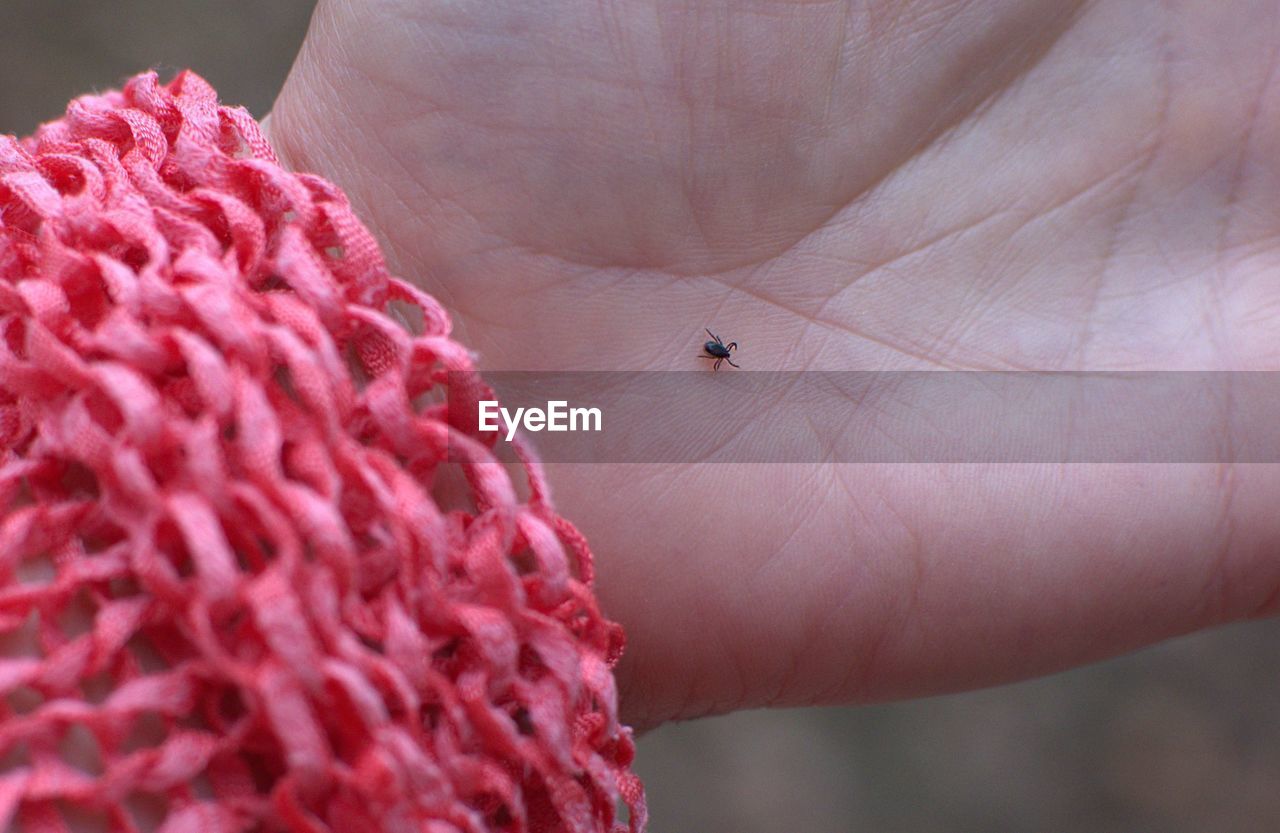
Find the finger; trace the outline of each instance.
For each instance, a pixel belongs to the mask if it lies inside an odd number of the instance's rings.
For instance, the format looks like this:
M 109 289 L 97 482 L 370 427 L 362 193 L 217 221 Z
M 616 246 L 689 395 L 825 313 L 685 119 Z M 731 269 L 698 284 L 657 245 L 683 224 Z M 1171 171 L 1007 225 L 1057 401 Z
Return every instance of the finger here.
M 1280 525 L 1272 508 L 1280 494 L 1280 473 L 1275 466 L 1152 465 L 1020 466 L 740 466 L 724 464 L 673 470 L 642 466 L 557 466 L 559 503 L 589 536 L 599 553 L 600 594 L 608 612 L 626 626 L 630 644 L 619 673 L 626 718 L 640 726 L 740 708 L 877 701 L 992 685 L 1071 667 L 1215 624 L 1275 612 L 1280 576 Z M 616 504 L 597 500 L 604 491 L 618 495 Z

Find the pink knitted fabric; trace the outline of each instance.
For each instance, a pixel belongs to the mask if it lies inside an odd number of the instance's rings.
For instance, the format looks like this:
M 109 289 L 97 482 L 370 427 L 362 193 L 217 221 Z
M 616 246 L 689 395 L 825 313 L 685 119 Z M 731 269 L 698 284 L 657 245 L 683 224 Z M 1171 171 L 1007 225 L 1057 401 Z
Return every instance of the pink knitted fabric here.
M 122 91 L 80 98 L 28 140 L 0 136 L 0 830 L 49 833 L 71 829 L 220 833 L 275 830 L 321 833 L 641 830 L 646 816 L 628 728 L 618 725 L 612 666 L 622 649 L 622 629 L 602 616 L 592 593 L 592 555 L 580 534 L 553 510 L 538 464 L 524 454 L 525 483 L 515 484 L 465 420 L 439 402 L 473 402 L 482 391 L 467 350 L 449 338 L 449 320 L 435 300 L 388 273 L 376 243 L 336 187 L 317 176 L 285 172 L 247 111 L 220 106 L 210 85 L 188 71 L 166 86 L 152 72 L 132 78 Z M 462 509 L 438 505 L 439 478 L 451 469 L 463 471 L 470 495 Z

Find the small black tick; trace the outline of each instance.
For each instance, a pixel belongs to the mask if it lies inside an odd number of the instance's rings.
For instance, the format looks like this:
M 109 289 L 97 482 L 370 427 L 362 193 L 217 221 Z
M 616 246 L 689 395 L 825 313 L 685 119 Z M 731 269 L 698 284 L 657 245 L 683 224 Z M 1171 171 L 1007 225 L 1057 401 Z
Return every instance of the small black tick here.
M 730 353 L 738 347 L 737 342 L 731 342 L 726 346 L 720 338 L 707 329 L 707 333 L 713 340 L 705 343 L 704 348 L 706 355 L 701 355 L 700 358 L 714 359 L 713 370 L 717 370 L 722 362 L 727 362 L 735 368 L 739 366 L 731 360 Z

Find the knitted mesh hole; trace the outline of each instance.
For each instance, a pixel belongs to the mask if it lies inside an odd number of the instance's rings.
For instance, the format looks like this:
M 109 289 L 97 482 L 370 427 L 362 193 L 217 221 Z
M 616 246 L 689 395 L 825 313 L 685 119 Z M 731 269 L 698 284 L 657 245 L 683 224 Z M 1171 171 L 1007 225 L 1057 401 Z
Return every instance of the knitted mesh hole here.
M 67 296 L 70 315 L 75 324 L 90 331 L 99 325 L 102 318 L 110 308 L 110 300 L 101 281 L 86 279 L 70 287 Z
M 105 770 L 103 758 L 97 739 L 88 728 L 80 724 L 72 724 L 67 727 L 59 745 L 58 750 L 61 760 L 82 773 L 94 777 L 101 776 Z
M 58 815 L 69 828 L 80 833 L 111 833 L 111 822 L 109 812 L 101 809 L 91 808 L 60 800 L 56 802 L 54 806 Z M 152 833 L 149 829 L 145 833 Z
M 107 551 L 118 545 L 126 537 L 124 531 L 118 526 L 105 518 L 95 517 L 86 522 L 79 535 L 78 539 L 86 556 Z M 109 588 L 114 594 L 124 592 Z
M 93 632 L 96 624 L 95 620 L 99 607 L 86 585 L 76 589 L 73 595 L 69 597 L 54 617 L 58 634 L 63 638 L 69 641 Z
M 36 644 L 36 632 L 39 626 L 40 614 L 35 610 L 13 614 L 6 614 L 3 620 L 3 628 L 0 628 L 0 656 L 9 657 L 37 657 L 41 655 Z
M 5 747 L 0 747 L 0 771 L 7 772 L 29 766 L 33 763 L 26 742 L 19 741 L 9 744 Z M 7 709 L 4 699 L 0 697 L 0 719 L 9 720 L 17 713 Z
M 433 486 L 432 493 L 436 503 L 442 512 L 472 514 L 477 510 L 473 493 L 462 465 L 448 462 L 433 465 Z
M 270 273 L 262 277 L 259 281 L 251 285 L 254 290 L 262 293 L 280 291 L 287 291 L 289 286 L 285 279 L 279 275 L 274 273 Z
M 62 468 L 60 475 L 60 491 L 70 499 L 98 499 L 101 495 L 97 475 L 89 467 L 77 461 L 68 461 Z
M 53 559 L 47 552 L 40 552 L 32 556 L 22 559 L 17 565 L 14 571 L 14 578 L 20 583 L 29 587 L 49 587 L 56 577 L 57 569 Z
M 191 579 L 195 574 L 194 563 L 183 536 L 176 523 L 170 518 L 164 518 L 156 525 L 152 542 L 157 552 L 174 571 L 178 579 Z
M 7 705 L 14 715 L 26 715 L 35 711 L 44 701 L 42 695 L 32 687 L 23 685 L 15 687 L 6 695 L 5 700 Z
M 516 552 L 512 553 L 508 558 L 509 562 L 518 575 L 523 577 L 534 574 L 537 569 L 537 564 L 536 557 L 530 548 L 526 547 Z
M 128 731 L 119 747 L 119 751 L 127 753 L 159 747 L 169 734 L 166 720 L 159 714 L 149 711 L 145 711 L 135 715 L 127 725 Z
M 105 394 L 99 390 L 94 389 L 83 393 L 83 401 L 90 416 L 99 427 L 108 434 L 114 434 L 118 432 L 124 423 L 123 415 L 117 405 Z
M 115 599 L 119 599 L 138 596 L 142 594 L 142 590 L 136 580 L 131 576 L 112 577 L 107 583 L 107 592 L 110 597 Z
M 116 682 L 113 674 L 106 669 L 98 673 L 86 676 L 81 682 L 80 687 L 85 701 L 92 704 L 102 704 L 116 687 Z
M 121 658 L 128 660 L 141 674 L 156 673 L 166 669 L 168 664 L 159 648 L 149 639 L 145 633 L 134 633 L 126 643 L 124 652 L 127 656 Z
M 150 262 L 150 254 L 145 247 L 138 245 L 122 244 L 111 253 L 121 262 L 134 271 L 139 271 Z
M 288 367 L 284 365 L 277 365 L 272 368 L 271 372 L 272 380 L 276 388 L 296 404 L 303 404 L 299 397 L 298 392 L 294 384 L 292 376 Z
M 137 791 L 129 794 L 124 802 L 124 808 L 130 818 L 142 833 L 152 833 L 160 828 L 166 817 L 169 803 L 166 797 L 159 794 L 141 791 Z

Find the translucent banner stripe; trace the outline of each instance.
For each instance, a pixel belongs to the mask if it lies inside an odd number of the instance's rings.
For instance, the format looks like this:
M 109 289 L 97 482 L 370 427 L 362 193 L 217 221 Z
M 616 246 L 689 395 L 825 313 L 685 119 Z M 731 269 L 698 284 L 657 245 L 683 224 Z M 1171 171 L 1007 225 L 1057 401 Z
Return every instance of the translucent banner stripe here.
M 860 371 L 722 372 L 485 372 L 505 415 L 488 405 L 485 413 L 450 414 L 451 424 L 491 426 L 478 436 L 502 450 L 512 422 L 545 462 L 584 463 L 1267 463 L 1280 462 L 1280 371 L 1039 372 Z

